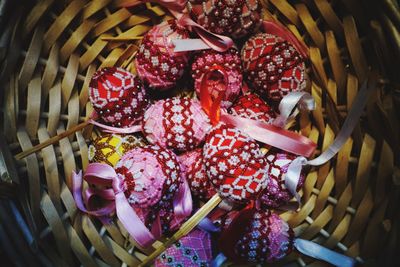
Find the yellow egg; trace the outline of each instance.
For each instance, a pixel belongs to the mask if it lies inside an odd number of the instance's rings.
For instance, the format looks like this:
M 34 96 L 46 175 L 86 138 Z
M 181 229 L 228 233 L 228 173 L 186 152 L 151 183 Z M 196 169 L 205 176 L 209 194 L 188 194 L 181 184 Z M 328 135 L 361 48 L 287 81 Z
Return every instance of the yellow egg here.
M 93 140 L 91 145 L 89 147 L 89 160 L 91 163 L 96 162 L 100 163 L 104 163 L 114 167 L 122 156 L 124 155 L 124 153 L 138 146 L 144 145 L 143 140 L 132 135 L 105 134 L 107 135 L 100 136 Z

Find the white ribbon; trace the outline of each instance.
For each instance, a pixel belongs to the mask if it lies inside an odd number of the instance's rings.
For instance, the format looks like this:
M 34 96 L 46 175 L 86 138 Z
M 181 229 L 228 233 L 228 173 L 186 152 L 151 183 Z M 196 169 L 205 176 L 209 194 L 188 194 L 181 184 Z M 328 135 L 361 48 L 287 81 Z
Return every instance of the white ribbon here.
M 293 112 L 296 107 L 301 110 L 309 111 L 314 110 L 316 105 L 313 97 L 307 92 L 302 91 L 300 92 L 292 92 L 286 95 L 281 101 L 279 105 L 279 113 L 278 117 L 274 119 L 273 124 L 274 125 L 281 128 L 284 128 L 289 120 L 295 117 L 298 114 L 295 112 Z
M 367 81 L 365 81 L 362 86 L 356 97 L 345 121 L 339 133 L 336 137 L 332 144 L 328 148 L 328 149 L 315 159 L 309 160 L 303 157 L 299 157 L 291 162 L 285 175 L 285 184 L 288 189 L 296 198 L 299 202 L 300 198 L 296 190 L 300 176 L 301 172 L 303 166 L 307 165 L 314 166 L 319 166 L 324 164 L 334 157 L 345 143 L 350 136 L 358 122 L 364 108 L 368 100 L 371 93 L 376 86 L 376 81 L 372 81 L 367 87 Z

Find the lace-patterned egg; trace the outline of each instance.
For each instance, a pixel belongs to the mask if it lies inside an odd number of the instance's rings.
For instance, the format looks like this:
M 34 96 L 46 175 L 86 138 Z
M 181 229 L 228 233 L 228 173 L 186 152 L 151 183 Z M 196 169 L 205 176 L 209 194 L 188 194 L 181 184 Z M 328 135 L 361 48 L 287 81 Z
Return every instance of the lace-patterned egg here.
M 133 126 L 142 120 L 144 112 L 148 105 L 148 101 L 146 92 L 140 79 L 131 73 L 121 68 L 112 67 L 108 67 L 99 70 L 93 75 L 89 85 L 89 98 L 92 105 L 99 117 L 99 120 L 110 126 L 123 128 Z
M 229 113 L 233 115 L 238 116 L 245 118 L 259 121 L 264 122 L 268 124 L 272 123 L 276 116 L 272 108 L 263 100 L 257 95 L 253 93 L 247 93 L 239 98 L 231 108 L 230 107 Z
M 244 45 L 241 52 L 242 61 L 245 75 L 252 88 L 261 96 L 271 101 L 278 102 L 287 94 L 294 91 L 300 91 L 306 89 L 306 81 L 305 64 L 298 51 L 291 44 L 280 37 L 265 33 L 259 33 L 250 38 Z
M 198 100 L 192 99 L 185 97 L 173 97 L 175 98 L 166 99 L 158 101 L 148 108 L 144 116 L 144 120 L 143 131 L 148 141 L 153 144 L 157 144 L 162 147 L 178 151 L 185 151 L 192 150 L 199 146 L 204 140 L 205 136 L 211 127 L 208 116 L 206 114 L 203 110 Z
M 206 168 L 206 172 L 209 179 L 221 196 L 230 200 L 243 203 L 256 198 L 259 193 L 267 186 L 268 181 L 266 161 L 257 143 L 246 134 L 232 127 L 222 124 L 218 124 L 208 135 L 203 150 L 204 161 Z
M 144 82 L 147 85 L 151 88 L 159 90 L 165 90 L 175 86 L 177 81 L 181 78 L 188 63 L 189 57 L 189 52 L 174 52 L 174 47 L 173 40 L 178 39 L 184 39 L 189 38 L 189 32 L 184 28 L 178 25 L 175 20 L 168 20 L 152 28 L 144 37 L 141 45 L 135 58 L 135 64 L 138 75 Z

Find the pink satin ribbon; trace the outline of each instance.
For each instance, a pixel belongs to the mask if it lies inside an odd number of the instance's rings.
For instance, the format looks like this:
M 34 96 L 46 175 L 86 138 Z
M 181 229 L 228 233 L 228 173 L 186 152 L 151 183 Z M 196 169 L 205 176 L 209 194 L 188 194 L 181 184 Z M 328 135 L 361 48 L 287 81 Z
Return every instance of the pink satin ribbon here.
M 96 121 L 92 119 L 89 120 L 90 123 L 103 129 L 105 133 L 106 132 L 111 133 L 128 134 L 132 133 L 139 132 L 142 130 L 142 126 L 140 125 L 135 125 L 130 127 L 122 128 L 114 127 L 103 124 Z
M 252 138 L 261 142 L 294 154 L 303 156 L 308 157 L 312 155 L 317 145 L 309 139 L 297 133 L 280 128 L 279 127 L 254 120 L 231 115 L 224 112 L 221 116 L 221 120 L 225 123 L 233 126 L 247 133 Z
M 346 142 L 351 135 L 355 127 L 359 123 L 359 119 L 373 89 L 376 88 L 376 80 L 371 82 L 364 82 L 356 98 L 353 103 L 351 110 L 350 110 L 341 130 L 336 137 L 332 144 L 321 155 L 314 159 L 308 160 L 304 157 L 300 156 L 291 162 L 285 175 L 285 183 L 288 188 L 293 195 L 296 196 L 297 192 L 296 190 L 299 179 L 301 173 L 302 167 L 306 165 L 313 166 L 319 166 L 324 164 L 333 158 L 339 151 Z
M 104 223 L 109 222 L 112 214 L 116 212 L 117 216 L 128 232 L 137 243 L 142 247 L 146 247 L 155 242 L 156 238 L 161 235 L 160 231 L 150 232 L 138 216 L 129 203 L 124 193 L 125 189 L 123 181 L 119 179 L 114 169 L 110 165 L 99 163 L 90 163 L 85 173 L 82 178 L 82 170 L 78 173 L 73 172 L 72 176 L 73 188 L 73 194 L 77 207 L 83 212 L 99 218 Z M 189 187 L 185 179 L 175 196 L 173 203 L 174 207 L 174 214 L 178 223 L 191 214 L 192 208 L 192 201 Z M 93 185 L 110 186 L 113 188 L 101 189 L 90 188 L 84 191 L 85 201 L 82 196 L 82 182 L 84 180 Z M 96 207 L 91 200 L 95 195 L 107 201 L 103 207 Z M 161 228 L 161 225 L 154 224 L 153 229 Z M 158 224 L 161 223 L 157 220 Z
M 299 40 L 298 40 L 296 36 L 285 27 L 281 25 L 277 22 L 275 21 L 270 20 L 266 21 L 263 21 L 263 24 L 264 32 L 267 33 L 278 36 L 291 43 L 297 50 L 304 59 L 308 58 L 308 48 Z

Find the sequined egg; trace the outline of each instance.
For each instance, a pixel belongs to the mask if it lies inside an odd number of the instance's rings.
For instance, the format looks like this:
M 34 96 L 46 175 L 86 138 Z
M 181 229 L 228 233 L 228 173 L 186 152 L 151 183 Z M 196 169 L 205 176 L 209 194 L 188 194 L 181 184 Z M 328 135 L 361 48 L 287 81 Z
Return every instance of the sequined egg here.
M 291 162 L 296 159 L 295 155 L 282 151 L 278 151 L 274 149 L 267 152 L 266 158 L 268 169 L 268 173 L 269 181 L 268 185 L 259 197 L 261 204 L 267 208 L 278 208 L 289 203 L 290 200 L 294 197 L 290 191 L 286 188 L 285 183 L 285 175 Z M 298 192 L 302 187 L 304 183 L 306 174 L 303 168 L 296 189 Z
M 139 138 L 132 135 L 106 134 L 105 135 L 99 136 L 92 141 L 89 147 L 88 155 L 90 163 L 98 162 L 99 163 L 104 163 L 114 167 L 120 159 L 124 154 L 126 152 L 138 146 L 143 146 L 144 142 Z
M 238 116 L 249 119 L 260 121 L 268 124 L 272 123 L 276 116 L 274 112 L 270 106 L 263 100 L 257 95 L 253 93 L 247 93 L 239 98 L 231 108 L 230 107 L 229 113 L 233 115 Z
M 305 64 L 298 51 L 287 41 L 277 36 L 265 33 L 259 33 L 250 38 L 244 45 L 241 52 L 241 56 L 245 75 L 250 86 L 254 90 L 260 95 L 265 98 L 278 103 L 284 96 L 291 92 L 304 90 L 306 86 Z
M 222 252 L 232 261 L 236 263 L 257 263 L 262 264 L 275 262 L 283 258 L 293 250 L 293 243 L 294 235 L 293 231 L 285 221 L 276 214 L 268 210 L 266 211 L 247 210 L 242 212 L 233 220 L 228 229 L 224 230 L 219 241 Z
M 89 85 L 89 99 L 101 122 L 114 127 L 119 127 L 123 128 L 133 126 L 142 120 L 144 112 L 148 105 L 148 101 L 146 92 L 140 79 L 131 73 L 121 68 L 112 67 L 108 67 L 99 70 L 93 75 Z
M 144 82 L 147 85 L 151 88 L 159 90 L 165 90 L 175 86 L 177 81 L 181 78 L 188 63 L 189 56 L 189 52 L 174 52 L 174 47 L 173 40 L 180 39 L 185 39 L 189 37 L 189 32 L 184 28 L 178 25 L 176 20 L 168 20 L 152 28 L 144 37 L 141 44 L 135 59 L 135 64 L 138 75 Z
M 212 50 L 204 50 L 200 52 L 195 56 L 191 67 L 192 69 L 192 76 L 194 80 L 194 87 L 198 96 L 200 96 L 201 89 L 206 73 L 215 67 L 217 67 L 225 73 L 227 85 L 223 77 L 214 77 L 214 79 L 209 79 L 204 85 L 208 87 L 209 92 L 213 99 L 216 98 L 221 90 L 225 90 L 221 105 L 222 107 L 226 108 L 230 107 L 237 98 L 241 91 L 243 77 L 240 56 L 236 48 L 231 48 L 224 52 L 219 52 Z
M 196 22 L 210 31 L 219 34 L 229 36 L 235 38 L 240 38 L 256 31 L 261 24 L 261 10 L 262 6 L 258 0 L 189 0 L 187 5 L 190 12 L 191 16 Z
M 198 100 L 185 97 L 175 97 L 158 101 L 151 105 L 145 113 L 144 118 L 143 131 L 148 141 L 153 144 L 176 151 L 186 151 L 191 150 L 199 146 L 204 140 L 207 133 L 211 127 L 208 116 L 206 114 L 203 110 Z
M 256 141 L 251 138 L 246 134 L 235 128 L 224 124 L 218 124 L 208 135 L 203 150 L 204 161 L 206 168 L 206 173 L 210 181 L 222 197 L 237 202 L 246 202 L 257 197 L 258 194 L 267 186 L 268 180 L 266 161 Z

